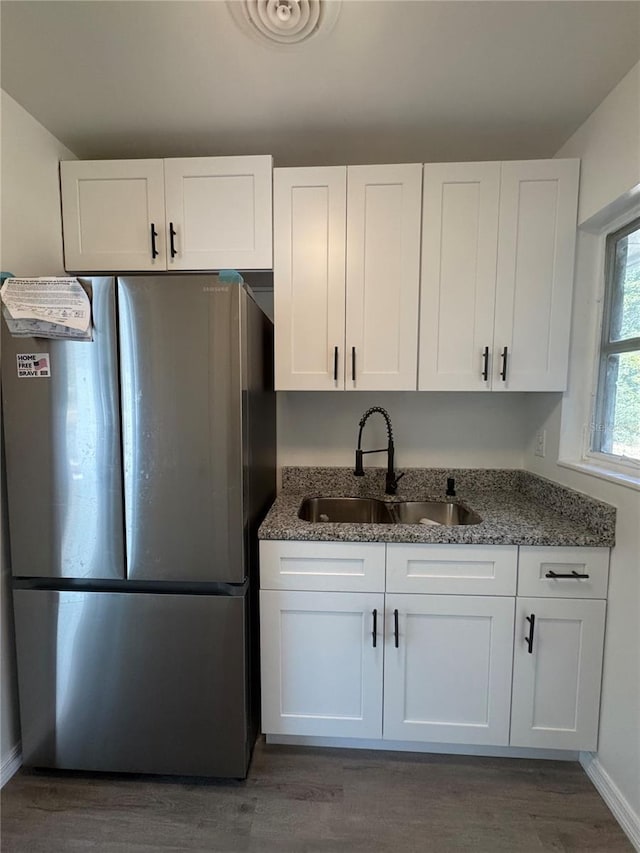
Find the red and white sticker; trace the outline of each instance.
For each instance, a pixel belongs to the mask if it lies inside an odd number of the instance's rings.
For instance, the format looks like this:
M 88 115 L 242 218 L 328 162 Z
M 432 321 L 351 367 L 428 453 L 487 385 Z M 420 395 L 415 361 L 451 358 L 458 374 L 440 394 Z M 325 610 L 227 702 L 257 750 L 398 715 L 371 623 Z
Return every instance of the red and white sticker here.
M 50 357 L 49 353 L 26 353 L 24 354 L 17 354 L 17 373 L 19 378 L 49 378 L 51 375 L 50 362 Z

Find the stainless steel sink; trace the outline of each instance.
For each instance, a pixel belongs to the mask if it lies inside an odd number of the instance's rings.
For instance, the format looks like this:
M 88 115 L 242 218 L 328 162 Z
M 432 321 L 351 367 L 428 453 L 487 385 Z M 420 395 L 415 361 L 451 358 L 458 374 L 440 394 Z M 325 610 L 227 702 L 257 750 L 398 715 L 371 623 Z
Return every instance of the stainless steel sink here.
M 404 501 L 395 503 L 389 505 L 395 522 L 403 524 L 428 524 L 433 523 L 447 526 L 477 524 L 483 519 L 474 511 L 456 503 L 441 501 Z
M 375 499 L 354 497 L 316 497 L 303 500 L 297 516 L 303 520 L 315 523 L 332 523 L 437 524 L 449 526 L 481 523 L 482 518 L 472 510 L 457 503 L 445 501 L 410 501 L 386 502 Z
M 354 523 L 393 523 L 393 519 L 384 502 L 375 499 L 352 497 L 317 497 L 304 500 L 298 513 L 300 519 L 312 522 Z

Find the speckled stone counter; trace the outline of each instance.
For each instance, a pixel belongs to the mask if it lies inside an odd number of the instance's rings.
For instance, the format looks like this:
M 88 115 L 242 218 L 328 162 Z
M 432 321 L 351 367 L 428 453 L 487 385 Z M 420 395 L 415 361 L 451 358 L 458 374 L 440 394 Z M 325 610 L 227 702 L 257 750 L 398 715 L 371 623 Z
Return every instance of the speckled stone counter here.
M 404 472 L 395 497 L 384 496 L 384 468 L 368 468 L 364 477 L 355 478 L 351 468 L 288 467 L 282 471 L 282 490 L 259 529 L 259 538 L 277 540 L 336 541 L 527 545 L 534 546 L 610 546 L 614 545 L 616 511 L 614 507 L 526 471 L 503 469 L 400 469 Z M 312 523 L 298 519 L 298 510 L 305 497 L 328 496 L 367 496 L 391 501 L 404 500 L 444 500 L 447 476 L 456 480 L 456 501 L 472 509 L 482 517 L 482 522 L 474 525 L 446 526 L 439 525 Z

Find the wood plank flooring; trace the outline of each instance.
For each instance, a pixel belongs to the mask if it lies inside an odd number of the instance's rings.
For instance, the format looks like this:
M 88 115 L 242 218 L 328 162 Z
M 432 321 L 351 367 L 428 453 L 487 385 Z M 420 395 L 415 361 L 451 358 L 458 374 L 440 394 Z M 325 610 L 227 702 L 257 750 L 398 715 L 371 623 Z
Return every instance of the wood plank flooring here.
M 211 853 L 416 853 L 464 851 L 471 853 L 532 853 L 536 851 L 578 851 L 582 853 L 633 851 L 631 846 L 579 765 L 574 763 L 269 746 L 259 740 L 247 782 L 196 781 L 183 779 L 51 772 L 20 771 L 2 791 L 2 853 L 74 853 L 79 850 L 100 853 L 172 853 L 192 851 Z

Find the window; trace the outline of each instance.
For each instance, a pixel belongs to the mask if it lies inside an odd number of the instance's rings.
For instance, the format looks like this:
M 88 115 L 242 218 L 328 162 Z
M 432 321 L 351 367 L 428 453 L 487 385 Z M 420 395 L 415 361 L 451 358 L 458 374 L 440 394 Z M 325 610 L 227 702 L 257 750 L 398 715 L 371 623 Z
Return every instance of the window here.
M 607 455 L 613 461 L 640 463 L 640 218 L 607 236 L 605 255 L 605 290 L 602 334 L 596 404 L 592 428 L 591 452 Z

